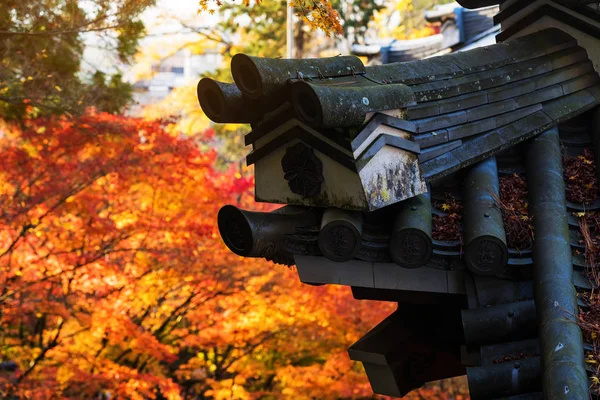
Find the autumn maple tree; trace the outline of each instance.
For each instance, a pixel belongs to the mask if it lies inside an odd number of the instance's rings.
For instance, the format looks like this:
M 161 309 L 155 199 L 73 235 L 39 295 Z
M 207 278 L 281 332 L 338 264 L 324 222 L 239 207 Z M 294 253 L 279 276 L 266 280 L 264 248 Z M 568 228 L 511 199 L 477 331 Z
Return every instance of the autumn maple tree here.
M 73 119 L 58 118 L 25 120 L 22 127 L 4 124 L 0 141 L 0 249 L 0 361 L 16 361 L 19 369 L 13 373 L 0 373 L 1 398 L 95 398 L 103 394 L 128 398 L 247 398 L 251 395 L 275 393 L 288 398 L 349 398 L 370 393 L 363 375 L 345 356 L 345 348 L 390 311 L 390 307 L 368 308 L 334 287 L 302 287 L 293 270 L 266 262 L 241 259 L 224 248 L 216 229 L 215 214 L 225 202 L 249 207 L 252 179 L 212 169 L 215 152 L 201 152 L 195 142 L 169 130 L 172 120 L 149 121 L 106 114 L 89 113 Z M 210 140 L 210 129 L 201 140 Z

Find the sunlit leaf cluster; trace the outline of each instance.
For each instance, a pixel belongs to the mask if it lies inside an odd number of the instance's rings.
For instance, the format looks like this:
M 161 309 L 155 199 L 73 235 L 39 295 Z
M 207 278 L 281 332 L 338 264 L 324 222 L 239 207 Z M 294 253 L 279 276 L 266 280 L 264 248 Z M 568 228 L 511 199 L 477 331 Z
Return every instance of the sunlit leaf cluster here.
M 328 34 L 334 33 L 339 35 L 343 32 L 341 19 L 339 14 L 332 6 L 328 0 L 295 0 L 289 2 L 289 6 L 294 8 L 296 15 L 302 18 L 314 29 L 320 29 Z M 217 9 L 221 8 L 225 3 L 221 0 L 199 0 L 199 11 L 214 14 Z M 242 0 L 245 7 L 251 7 L 251 0 Z M 255 2 L 259 5 L 262 2 L 259 0 Z
M 293 270 L 263 261 L 239 258 L 224 247 L 214 220 L 219 208 L 227 203 L 267 210 L 273 206 L 252 204 L 253 179 L 230 170 L 215 171 L 215 151 L 202 151 L 197 142 L 211 139 L 211 131 L 189 138 L 172 129 L 174 120 L 147 120 L 104 114 L 89 113 L 76 118 L 42 118 L 26 120 L 20 126 L 2 124 L 0 142 L 0 248 L 0 359 L 18 363 L 16 373 L 0 373 L 0 398 L 97 398 L 103 396 L 131 399 L 253 398 L 260 394 L 293 399 L 359 397 L 370 393 L 363 372 L 348 360 L 345 349 L 392 309 L 383 303 L 377 308 L 352 300 L 347 292 L 334 287 L 303 287 Z

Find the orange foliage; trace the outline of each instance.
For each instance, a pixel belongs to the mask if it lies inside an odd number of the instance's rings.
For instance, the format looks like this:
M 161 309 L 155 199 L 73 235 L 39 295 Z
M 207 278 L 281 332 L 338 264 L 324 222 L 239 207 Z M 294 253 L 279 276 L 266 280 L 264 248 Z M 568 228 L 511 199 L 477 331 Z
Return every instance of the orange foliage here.
M 361 367 L 349 361 L 345 349 L 392 310 L 391 304 L 353 301 L 348 290 L 335 287 L 313 287 L 301 285 L 294 270 L 262 261 L 236 257 L 223 246 L 216 227 L 216 213 L 224 203 L 266 209 L 251 202 L 252 178 L 212 169 L 216 151 L 200 152 L 196 139 L 183 138 L 166 130 L 169 120 L 149 121 L 105 114 L 89 114 L 73 119 L 45 119 L 26 121 L 19 127 L 0 127 L 0 278 L 0 362 L 16 361 L 19 369 L 13 373 L 0 371 L 0 397 L 84 399 L 115 397 L 122 399 L 255 399 L 262 395 L 293 399 L 359 398 L 372 395 Z
M 293 7 L 296 15 L 304 20 L 310 26 L 314 29 L 319 29 L 326 33 L 328 37 L 332 33 L 339 35 L 343 33 L 342 22 L 339 14 L 332 6 L 330 0 L 290 0 L 287 6 Z M 199 13 L 206 12 L 212 15 L 219 8 L 223 5 L 223 0 L 199 0 Z M 243 0 L 244 5 L 251 8 L 251 0 Z M 255 0 L 256 4 L 260 4 L 261 0 Z

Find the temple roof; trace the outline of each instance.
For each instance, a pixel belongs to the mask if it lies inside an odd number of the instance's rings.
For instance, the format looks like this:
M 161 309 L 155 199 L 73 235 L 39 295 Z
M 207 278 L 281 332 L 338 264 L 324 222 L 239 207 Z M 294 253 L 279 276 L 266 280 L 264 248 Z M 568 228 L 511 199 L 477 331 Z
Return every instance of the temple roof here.
M 570 23 L 569 29 L 546 28 L 523 36 L 518 27 L 506 32 L 509 42 L 423 60 L 366 67 L 355 57 L 303 60 L 264 59 L 237 54 L 232 63 L 233 85 L 203 79 L 198 86 L 200 104 L 213 121 L 251 123 L 252 130 L 244 140 L 253 147 L 247 161 L 255 166 L 257 200 L 287 204 L 271 213 L 254 213 L 226 205 L 219 213 L 219 230 L 227 246 L 239 256 L 264 258 L 287 265 L 296 264 L 300 280 L 309 284 L 338 284 L 351 286 L 355 297 L 399 302 L 399 309 L 349 349 L 351 358 L 362 362 L 376 393 L 400 396 L 428 381 L 467 373 L 472 399 L 537 399 L 553 397 L 588 398 L 590 369 L 586 369 L 582 356 L 593 347 L 589 335 L 583 339 L 575 318 L 578 312 L 596 312 L 587 300 L 600 282 L 589 274 L 589 235 L 600 241 L 600 223 L 595 222 L 593 234 L 585 229 L 587 218 L 598 218 L 600 204 L 592 160 L 600 158 L 600 81 L 593 62 L 598 43 L 574 31 L 592 27 Z M 582 198 L 581 191 L 591 193 L 593 198 Z M 494 2 L 470 2 L 480 7 Z M 587 176 L 577 172 L 587 168 Z
M 236 84 L 226 84 L 203 78 L 199 85 L 200 101 L 208 116 L 219 122 L 252 122 L 253 130 L 246 137 L 246 144 L 253 144 L 253 151 L 247 156 L 248 164 L 254 164 L 296 140 L 305 142 L 360 178 L 360 187 L 342 199 L 333 199 L 325 181 L 326 198 L 306 196 L 293 201 L 286 193 L 258 196 L 265 201 L 374 210 L 422 193 L 424 183 L 439 179 L 534 136 L 599 104 L 600 100 L 600 80 L 587 53 L 573 37 L 554 27 L 503 43 L 458 53 L 416 61 L 366 67 L 355 57 L 297 60 L 264 59 L 242 55 L 233 57 L 232 71 Z M 418 168 L 401 180 L 418 186 L 389 184 L 387 189 L 396 194 L 388 198 L 374 198 L 372 186 L 380 179 L 385 180 L 385 168 L 395 168 L 381 151 L 390 152 L 391 147 L 406 154 Z
M 271 109 L 288 101 L 292 103 L 297 114 L 304 121 L 315 127 L 334 128 L 360 126 L 368 113 L 408 107 L 408 118 L 415 121 L 415 134 L 455 125 L 466 119 L 460 118 L 442 123 L 438 117 L 435 122 L 423 118 L 448 114 L 452 112 L 470 110 L 485 104 L 490 104 L 534 92 L 535 99 L 519 103 L 523 105 L 538 104 L 556 96 L 544 96 L 536 90 L 569 83 L 569 87 L 559 97 L 591 86 L 595 83 L 593 69 L 584 49 L 578 46 L 574 38 L 557 29 L 548 29 L 513 41 L 459 53 L 410 62 L 367 67 L 349 57 L 340 57 L 338 73 L 329 75 L 322 71 L 320 78 L 318 68 L 311 69 L 308 62 L 305 68 L 284 65 L 285 60 L 273 60 L 271 65 L 262 70 L 257 66 L 256 73 L 266 75 L 270 69 L 281 68 L 288 76 L 273 85 L 271 89 L 253 96 L 253 100 L 270 104 Z M 335 110 L 328 109 L 327 101 L 334 97 L 362 103 L 363 93 L 371 91 L 405 90 L 398 85 L 406 85 L 414 95 L 397 98 L 390 102 L 376 102 L 366 105 L 356 104 L 357 110 L 344 120 L 332 120 Z M 236 83 L 244 85 L 244 74 L 235 75 L 235 63 L 244 59 L 235 56 L 232 65 Z M 582 78 L 575 82 L 569 82 L 591 72 L 588 85 L 584 84 Z M 512 109 L 501 108 L 495 112 L 500 113 L 520 108 L 516 105 Z M 245 55 L 249 69 L 255 60 Z
M 421 182 L 431 183 L 507 150 L 600 104 L 600 81 L 586 52 L 571 36 L 557 29 L 547 29 L 512 41 L 466 52 L 412 62 L 365 67 L 353 56 L 294 63 L 290 60 L 268 60 L 245 56 L 234 58 L 232 69 L 236 83 L 242 90 L 236 91 L 234 85 L 202 81 L 215 85 L 226 85 L 222 101 L 229 102 L 240 101 L 267 104 L 269 110 L 253 121 L 254 130 L 246 136 L 246 143 L 254 146 L 247 162 L 256 164 L 257 196 L 264 200 L 278 201 L 278 194 L 273 195 L 272 187 L 288 187 L 292 194 L 282 193 L 281 203 L 346 208 L 335 201 L 336 190 L 352 185 L 351 181 L 340 183 L 323 176 L 323 170 L 334 167 L 321 165 L 319 158 L 328 157 L 341 168 L 337 173 L 356 174 L 366 187 L 368 206 L 362 210 L 382 209 L 380 213 L 369 213 L 354 231 L 353 244 L 344 257 L 328 257 L 342 262 L 353 258 L 369 262 L 396 262 L 402 265 L 423 266 L 433 253 L 448 254 L 456 250 L 434 242 L 420 250 L 424 253 L 411 260 L 390 256 L 390 234 L 392 217 L 384 224 L 372 220 L 388 214 L 405 213 L 407 209 L 421 209 L 423 204 L 431 202 L 429 191 Z M 319 226 L 297 233 L 293 226 L 280 240 L 280 253 L 273 252 L 271 259 L 293 264 L 292 255 L 323 256 L 325 244 L 317 242 Z M 414 172 L 399 172 L 374 188 L 366 186 L 365 171 L 378 170 L 377 155 L 387 149 L 398 150 L 398 162 L 418 166 Z M 498 265 L 523 264 L 522 256 L 510 257 L 505 243 Z M 299 162 L 310 167 L 311 181 L 298 181 L 301 172 L 294 167 Z M 300 220 L 321 220 L 323 211 L 316 210 L 311 212 L 301 211 Z M 332 189 L 315 204 L 312 199 L 323 187 Z M 283 158 L 266 159 L 280 148 L 285 150 Z M 223 215 L 231 220 L 244 220 L 240 215 L 229 212 Z M 401 187 L 402 173 L 414 180 Z M 385 197 L 386 185 L 394 185 L 395 192 Z M 249 241 L 243 248 L 251 247 L 250 233 L 246 233 L 244 240 Z M 359 201 L 348 210 L 361 209 Z M 282 179 L 283 186 L 276 186 L 275 179 Z M 278 178 L 277 170 L 283 167 L 282 177 Z M 475 261 L 470 267 L 482 270 Z M 315 157 L 311 148 L 323 155 Z M 231 91 L 240 96 L 232 100 Z M 394 209 L 381 208 L 396 204 Z M 466 209 L 467 214 L 478 212 Z

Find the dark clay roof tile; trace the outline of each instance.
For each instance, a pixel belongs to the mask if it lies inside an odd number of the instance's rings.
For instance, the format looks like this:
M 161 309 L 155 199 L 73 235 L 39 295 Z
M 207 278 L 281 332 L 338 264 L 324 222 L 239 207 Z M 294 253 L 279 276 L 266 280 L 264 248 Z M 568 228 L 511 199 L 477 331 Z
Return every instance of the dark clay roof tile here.
M 443 143 L 447 142 L 449 139 L 449 135 L 447 129 L 443 129 L 423 134 L 413 136 L 413 139 L 422 147 L 420 148 L 425 148 L 437 145 Z
M 440 113 L 438 101 L 433 101 L 429 102 L 418 104 L 407 109 L 407 119 L 412 120 L 422 118 L 438 115 Z
M 467 121 L 471 122 L 473 121 L 480 120 L 499 114 L 511 111 L 517 108 L 517 105 L 514 99 L 508 99 L 493 103 L 491 103 L 477 107 L 466 110 L 467 117 Z
M 493 129 L 497 126 L 493 118 L 489 118 L 484 120 L 460 125 L 453 127 L 447 128 L 449 140 L 459 139 L 482 133 Z
M 486 158 L 492 150 L 499 148 L 503 143 L 502 139 L 496 131 L 492 131 L 480 135 L 470 140 L 466 140 L 461 147 L 451 152 L 463 164 L 467 163 L 472 164 L 472 163 Z
M 376 66 L 371 66 L 366 68 L 366 76 L 376 81 L 381 82 L 385 80 L 390 80 L 409 85 L 418 84 L 441 79 L 448 79 L 463 75 L 464 73 L 458 66 L 441 56 L 422 60 Z
M 535 78 L 536 88 L 541 88 L 567 81 L 576 77 L 589 71 L 591 67 L 591 62 L 588 61 L 580 63 L 561 68 L 552 72 Z
M 586 50 L 579 46 L 575 46 L 555 53 L 555 55 L 552 60 L 552 68 L 556 69 L 579 62 L 583 61 L 588 59 L 588 55 Z
M 465 74 L 483 71 L 489 68 L 490 65 L 498 67 L 507 63 L 507 59 L 494 52 L 488 47 L 480 47 L 467 52 L 463 52 L 453 53 L 447 56 L 449 60 L 450 60 L 463 70 Z
M 540 89 L 572 78 L 589 71 L 591 68 L 591 63 L 587 60 L 586 62 L 572 65 L 544 74 L 535 76 L 492 89 L 488 93 L 488 97 L 491 102 L 496 101 L 510 97 L 516 97 L 524 95 L 537 89 Z
M 487 91 L 482 91 L 480 92 L 471 93 L 440 101 L 438 102 L 439 106 L 439 110 L 440 114 L 443 114 L 466 109 L 469 108 L 488 103 L 488 95 Z
M 516 121 L 499 128 L 463 141 L 462 146 L 450 152 L 454 157 L 450 158 L 445 154 L 439 157 L 440 160 L 436 162 L 437 158 L 421 165 L 424 176 L 428 179 L 438 179 L 449 174 L 459 168 L 463 168 L 491 155 L 496 152 L 527 139 L 547 129 L 555 123 L 550 117 L 540 110 Z M 459 160 L 458 166 L 454 164 L 454 159 Z M 442 169 L 444 164 L 448 165 L 446 170 Z
M 414 121 L 416 130 L 415 134 L 416 133 L 422 133 L 435 130 L 449 127 L 467 122 L 467 115 L 465 111 L 460 111 L 452 113 L 436 116 Z
M 444 80 L 410 86 L 415 93 L 418 102 L 424 102 L 445 99 L 464 94 L 495 88 L 503 88 L 507 85 L 519 85 L 514 82 L 516 82 L 549 73 L 556 69 L 579 62 L 579 57 L 572 59 L 565 57 L 563 53 L 573 54 L 570 48 L 557 53 L 545 54 L 541 56 L 499 68 L 492 68 L 481 72 L 465 75 L 448 81 Z M 556 57 L 563 61 L 555 62 Z M 577 54 L 581 54 L 580 50 Z
M 536 105 L 520 108 L 511 112 L 510 112 L 493 117 L 496 123 L 496 128 L 498 128 L 513 122 L 517 121 L 534 113 L 542 109 L 542 106 L 539 104 L 534 104 Z
M 505 125 L 496 130 L 501 136 L 504 144 L 517 143 L 530 137 L 534 134 L 546 129 L 554 123 L 550 117 L 540 110 L 538 110 L 531 114 L 514 122 Z
M 597 104 L 596 98 L 587 90 L 583 90 L 549 101 L 543 104 L 543 111 L 558 123 L 575 116 Z
M 428 102 L 456 96 L 461 94 L 461 86 L 445 86 L 439 89 L 419 91 L 414 91 L 416 98 L 417 102 Z
M 490 102 L 494 102 L 521 95 L 534 91 L 536 86 L 534 81 L 530 79 L 527 80 L 514 82 L 510 84 L 501 86 L 493 89 L 489 90 L 487 95 Z
M 515 101 L 519 107 L 523 107 L 544 102 L 545 101 L 559 97 L 563 95 L 562 87 L 559 85 L 554 85 L 549 87 L 548 87 L 526 94 L 516 97 Z
M 593 70 L 585 74 L 580 76 L 574 79 L 565 82 L 561 85 L 563 89 L 563 93 L 566 95 L 592 86 L 600 81 L 598 74 Z
M 597 84 L 587 89 L 586 90 L 595 97 L 598 102 L 600 102 L 600 85 Z
M 537 104 L 536 105 L 523 108 L 511 112 L 507 112 L 490 118 L 453 127 L 447 129 L 449 140 L 457 139 L 475 135 L 506 125 L 525 117 L 537 111 L 541 110 L 541 105 Z
M 445 143 L 422 150 L 420 155 L 418 157 L 420 163 L 428 161 L 441 155 L 457 148 L 461 146 L 462 142 L 461 140 L 456 140 L 449 142 Z
M 430 179 L 435 176 L 438 176 L 447 171 L 452 170 L 456 170 L 461 165 L 461 161 L 457 158 L 450 152 L 444 154 L 441 156 L 427 162 L 421 164 L 421 170 L 425 179 Z

